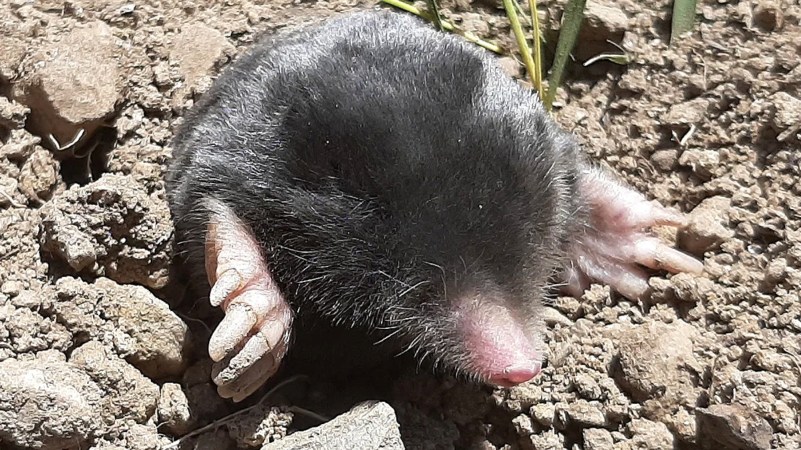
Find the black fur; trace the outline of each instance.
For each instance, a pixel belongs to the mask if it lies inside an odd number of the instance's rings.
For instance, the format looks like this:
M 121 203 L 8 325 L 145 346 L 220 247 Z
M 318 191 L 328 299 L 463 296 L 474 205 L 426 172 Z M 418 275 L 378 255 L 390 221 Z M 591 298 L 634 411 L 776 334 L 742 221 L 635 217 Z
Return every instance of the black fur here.
M 449 308 L 449 299 L 469 291 L 509 298 L 526 318 L 534 320 L 551 272 L 561 260 L 561 250 L 575 227 L 579 207 L 576 181 L 579 157 L 576 145 L 545 114 L 537 99 L 500 71 L 492 56 L 455 36 L 440 33 L 415 18 L 400 13 L 372 11 L 340 16 L 319 26 L 263 39 L 224 72 L 189 115 L 174 141 L 174 160 L 169 174 L 168 191 L 180 247 L 197 272 L 202 275 L 203 239 L 208 214 L 203 199 L 214 198 L 229 206 L 256 233 L 273 273 L 299 317 L 297 332 L 315 324 L 359 330 L 375 342 L 383 338 L 452 369 L 470 374 L 466 355 Z

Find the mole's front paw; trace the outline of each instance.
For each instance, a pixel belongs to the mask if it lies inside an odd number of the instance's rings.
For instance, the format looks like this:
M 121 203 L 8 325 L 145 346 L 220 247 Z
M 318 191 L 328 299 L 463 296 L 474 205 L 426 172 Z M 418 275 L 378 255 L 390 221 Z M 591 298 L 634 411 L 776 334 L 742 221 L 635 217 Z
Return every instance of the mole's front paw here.
M 641 266 L 674 273 L 683 272 L 701 273 L 704 265 L 695 258 L 669 246 L 646 231 L 649 227 L 656 225 L 684 226 L 686 222 L 685 216 L 653 202 L 647 201 L 644 196 L 621 184 L 599 169 L 589 169 L 582 174 L 579 183 L 580 194 L 589 208 L 589 224 L 570 249 L 572 263 L 565 269 L 566 292 L 579 297 L 592 281 L 603 282 L 629 299 L 640 299 L 648 291 L 648 276 Z
M 225 312 L 225 316 L 214 332 L 209 343 L 209 354 L 216 363 L 212 375 L 221 396 L 238 402 L 250 395 L 267 381 L 277 370 L 287 350 L 293 316 L 291 309 L 276 285 L 263 257 L 259 246 L 249 228 L 238 219 L 230 209 L 215 202 L 212 206 L 212 213 L 206 236 L 206 270 L 211 286 L 210 301 L 213 306 L 221 306 Z

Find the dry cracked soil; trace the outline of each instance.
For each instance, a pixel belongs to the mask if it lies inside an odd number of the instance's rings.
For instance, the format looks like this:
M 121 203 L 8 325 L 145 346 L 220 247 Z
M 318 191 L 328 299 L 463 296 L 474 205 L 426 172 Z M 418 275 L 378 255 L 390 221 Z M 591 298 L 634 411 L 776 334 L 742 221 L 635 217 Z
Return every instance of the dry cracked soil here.
M 577 135 L 587 153 L 653 199 L 687 212 L 692 223 L 683 231 L 659 231 L 665 239 L 704 259 L 705 273 L 699 276 L 654 274 L 650 298 L 636 304 L 595 285 L 580 299 L 556 297 L 546 315 L 550 363 L 536 380 L 511 389 L 490 389 L 414 373 L 396 380 L 385 403 L 362 404 L 325 430 L 307 429 L 349 408 L 357 394 L 320 382 L 297 380 L 264 400 L 237 405 L 219 399 L 209 380 L 210 363 L 204 350 L 216 312 L 188 294 L 173 264 L 173 233 L 163 183 L 171 136 L 185 111 L 201 96 L 218 73 L 261 33 L 315 21 L 350 10 L 376 6 L 372 1 L 346 0 L 108 1 L 0 0 L 0 449 L 120 449 L 349 448 L 588 449 L 792 449 L 801 447 L 801 165 L 801 5 L 787 0 L 702 0 L 695 31 L 669 46 L 671 1 L 589 0 L 584 29 L 555 111 L 556 120 Z M 466 30 L 513 50 L 515 43 L 499 0 L 441 0 L 445 15 Z M 555 42 L 565 2 L 539 1 L 547 43 Z M 584 67 L 582 63 L 599 54 L 624 52 L 631 61 L 623 66 L 603 59 Z M 499 59 L 505 70 L 525 83 L 521 66 L 513 53 Z

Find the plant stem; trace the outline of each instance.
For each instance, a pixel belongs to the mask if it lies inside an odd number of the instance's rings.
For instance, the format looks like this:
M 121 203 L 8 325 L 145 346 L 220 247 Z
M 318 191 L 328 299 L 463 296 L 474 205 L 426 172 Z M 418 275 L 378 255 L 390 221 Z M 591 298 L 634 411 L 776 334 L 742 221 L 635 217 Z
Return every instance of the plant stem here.
M 467 40 L 488 50 L 498 54 L 503 54 L 504 50 L 498 45 L 478 38 L 475 34 L 465 31 L 463 31 L 446 20 L 442 20 L 442 29 L 459 34 Z M 433 20 L 429 14 L 420 10 L 414 6 L 400 0 L 381 0 L 381 2 L 418 16 L 424 19 L 431 21 Z
M 538 69 L 535 65 L 518 17 L 515 5 L 512 0 L 503 0 L 504 7 L 511 24 L 511 27 L 514 34 L 525 66 L 530 78 L 532 85 L 536 87 L 536 73 Z
M 441 17 L 437 0 L 427 0 L 429 11 L 428 11 L 432 18 L 432 21 L 439 31 L 443 31 L 442 17 Z
M 537 90 L 540 99 L 544 99 L 544 94 L 542 80 L 542 69 L 541 46 L 541 30 L 539 22 L 537 3 L 537 0 L 529 0 L 530 13 L 531 17 L 533 41 L 534 65 L 536 70 L 534 86 Z

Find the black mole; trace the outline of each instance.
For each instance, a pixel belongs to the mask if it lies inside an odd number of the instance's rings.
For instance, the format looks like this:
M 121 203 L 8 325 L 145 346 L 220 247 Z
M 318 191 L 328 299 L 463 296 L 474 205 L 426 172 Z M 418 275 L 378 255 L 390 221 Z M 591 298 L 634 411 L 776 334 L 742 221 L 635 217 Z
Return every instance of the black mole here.
M 440 33 L 414 17 L 383 10 L 343 15 L 316 26 L 263 39 L 225 71 L 187 116 L 176 137 L 167 187 L 179 245 L 195 278 L 194 286 L 227 312 L 208 346 L 217 366 L 214 376 L 221 395 L 241 400 L 265 382 L 292 353 L 335 355 L 353 350 L 336 346 L 318 332 L 348 331 L 471 379 L 507 386 L 527 381 L 539 373 L 544 347 L 539 336 L 541 299 L 548 294 L 554 274 L 562 275 L 570 293 L 579 294 L 591 279 L 606 282 L 631 298 L 647 291 L 647 277 L 639 266 L 698 271 L 700 264 L 641 231 L 656 223 L 682 224 L 682 216 L 651 203 L 586 162 L 570 135 L 560 130 L 533 94 L 500 71 L 493 56 L 455 36 Z

